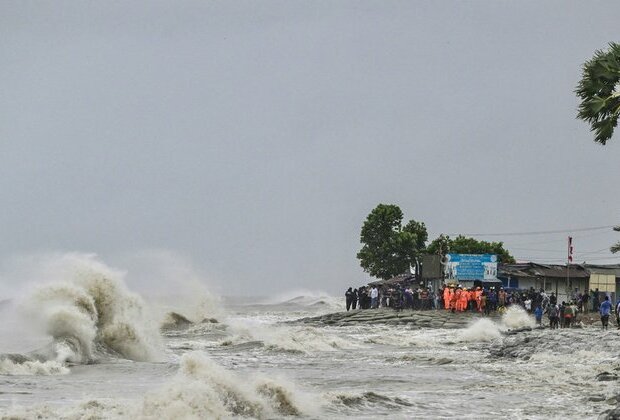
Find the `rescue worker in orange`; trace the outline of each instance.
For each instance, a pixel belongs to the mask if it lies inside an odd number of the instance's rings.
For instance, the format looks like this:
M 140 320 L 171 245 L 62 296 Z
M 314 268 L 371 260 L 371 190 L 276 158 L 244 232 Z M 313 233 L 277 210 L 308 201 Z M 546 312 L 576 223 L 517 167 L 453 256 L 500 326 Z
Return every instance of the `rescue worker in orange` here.
M 444 288 L 443 293 L 443 297 L 444 307 L 447 311 L 448 310 L 450 309 L 451 295 L 451 288 L 446 285 Z
M 451 304 L 451 309 L 453 312 L 457 309 L 457 305 L 460 299 L 460 296 L 462 292 L 462 289 L 459 287 L 457 287 L 452 297 Z
M 467 306 L 469 298 L 469 293 L 466 288 L 463 288 L 459 297 L 459 299 L 457 303 L 457 310 L 461 312 L 465 311 L 467 308 Z

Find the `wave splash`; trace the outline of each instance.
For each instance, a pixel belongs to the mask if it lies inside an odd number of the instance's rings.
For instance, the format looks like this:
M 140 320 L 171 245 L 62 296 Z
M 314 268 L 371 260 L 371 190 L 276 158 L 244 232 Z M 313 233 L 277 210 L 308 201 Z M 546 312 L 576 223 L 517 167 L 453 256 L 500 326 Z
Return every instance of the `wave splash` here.
M 501 338 L 503 333 L 510 330 L 529 328 L 534 328 L 536 324 L 532 316 L 520 307 L 514 306 L 510 306 L 502 316 L 501 321 L 497 323 L 487 318 L 483 318 L 478 320 L 465 329 L 459 332 L 459 340 L 467 342 L 471 342 L 492 341 Z
M 182 355 L 179 372 L 174 380 L 159 392 L 149 395 L 144 399 L 140 414 L 144 416 L 153 416 L 161 418 L 228 418 L 235 416 L 257 418 L 273 418 L 283 416 L 296 416 L 302 414 L 303 401 L 291 385 L 261 377 L 251 378 L 242 378 L 216 364 L 203 353 L 193 352 Z
M 115 271 L 96 260 L 93 255 L 68 254 L 48 264 L 49 275 L 57 280 L 37 286 L 27 299 L 22 304 L 25 313 L 54 340 L 53 344 L 33 355 L 36 359 L 53 360 L 57 362 L 86 363 L 92 362 L 103 356 L 121 357 L 138 361 L 148 361 L 157 360 L 160 356 L 161 342 L 155 323 L 151 322 L 150 317 L 141 298 L 128 290 L 123 281 L 123 273 Z

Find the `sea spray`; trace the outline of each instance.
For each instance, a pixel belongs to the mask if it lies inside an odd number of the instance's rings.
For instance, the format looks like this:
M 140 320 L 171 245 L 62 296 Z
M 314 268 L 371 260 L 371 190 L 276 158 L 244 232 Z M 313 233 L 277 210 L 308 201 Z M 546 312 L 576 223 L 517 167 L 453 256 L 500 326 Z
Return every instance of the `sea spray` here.
M 138 361 L 157 360 L 160 355 L 161 341 L 155 324 L 151 321 L 141 297 L 127 290 L 123 280 L 124 274 L 111 269 L 100 262 L 93 255 L 75 254 L 66 254 L 48 264 L 49 275 L 56 280 L 37 285 L 32 292 L 22 303 L 22 307 L 26 313 L 43 327 L 45 332 L 53 337 L 56 343 L 62 343 L 63 360 L 79 363 L 88 362 L 103 354 L 116 355 Z
M 459 340 L 462 341 L 469 342 L 490 341 L 501 338 L 501 333 L 499 325 L 487 318 L 483 318 L 477 320 L 465 329 L 459 332 Z
M 163 249 L 148 249 L 129 253 L 120 258 L 121 266 L 126 268 L 130 274 L 127 279 L 127 284 L 134 290 L 138 291 L 149 303 L 149 309 L 154 312 L 155 317 L 160 323 L 168 323 L 168 313 L 177 313 L 195 323 L 199 323 L 206 319 L 221 319 L 225 314 L 221 298 L 206 281 L 212 277 L 205 274 L 194 265 L 189 259 L 174 251 Z
M 472 323 L 465 329 L 458 333 L 458 337 L 460 341 L 472 342 L 487 341 L 492 341 L 502 337 L 502 333 L 509 330 L 535 327 L 535 322 L 531 315 L 521 308 L 517 306 L 510 306 L 502 316 L 501 321 L 498 323 L 488 318 L 481 318 Z
M 525 311 L 525 310 L 518 306 L 512 304 L 506 311 L 502 316 L 502 323 L 504 327 L 509 329 L 530 328 L 534 328 L 536 324 L 534 318 Z

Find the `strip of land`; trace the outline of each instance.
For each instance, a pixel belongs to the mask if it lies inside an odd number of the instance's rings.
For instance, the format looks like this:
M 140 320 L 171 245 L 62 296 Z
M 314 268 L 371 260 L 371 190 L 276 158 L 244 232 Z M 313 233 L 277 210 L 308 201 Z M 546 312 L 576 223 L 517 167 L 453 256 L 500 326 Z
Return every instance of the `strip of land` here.
M 381 309 L 357 310 L 332 313 L 314 317 L 303 318 L 294 322 L 298 323 L 342 326 L 358 324 L 381 324 L 402 325 L 406 324 L 413 327 L 428 328 L 461 328 L 466 327 L 472 322 L 483 317 L 482 314 L 474 312 L 459 312 L 453 313 L 449 311 L 441 310 L 417 311 L 406 310 L 396 311 L 390 308 L 379 308 Z M 494 314 L 486 317 L 493 319 L 498 319 L 500 315 Z

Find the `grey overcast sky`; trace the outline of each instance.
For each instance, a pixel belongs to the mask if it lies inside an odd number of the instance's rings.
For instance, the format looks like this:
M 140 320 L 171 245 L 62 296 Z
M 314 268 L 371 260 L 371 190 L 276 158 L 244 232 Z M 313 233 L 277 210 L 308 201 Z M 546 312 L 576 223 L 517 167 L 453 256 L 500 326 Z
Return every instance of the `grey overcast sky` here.
M 377 203 L 398 203 L 407 218 L 425 222 L 432 238 L 441 233 L 494 233 L 575 229 L 620 224 L 620 132 L 605 148 L 593 143 L 587 124 L 574 119 L 578 102 L 574 94 L 582 63 L 610 41 L 619 41 L 620 2 L 614 1 L 135 1 L 130 2 L 0 1 L 0 190 L 2 194 L 0 259 L 51 251 L 94 252 L 113 267 L 130 268 L 132 256 L 176 255 L 204 275 L 205 282 L 226 293 L 264 294 L 299 288 L 337 293 L 367 280 L 356 259 L 361 223 Z M 518 258 L 555 262 L 565 259 L 567 233 L 479 238 L 504 241 Z M 576 259 L 603 263 L 620 262 L 605 249 L 620 236 L 609 230 L 574 232 Z

